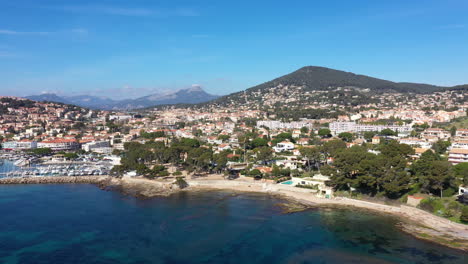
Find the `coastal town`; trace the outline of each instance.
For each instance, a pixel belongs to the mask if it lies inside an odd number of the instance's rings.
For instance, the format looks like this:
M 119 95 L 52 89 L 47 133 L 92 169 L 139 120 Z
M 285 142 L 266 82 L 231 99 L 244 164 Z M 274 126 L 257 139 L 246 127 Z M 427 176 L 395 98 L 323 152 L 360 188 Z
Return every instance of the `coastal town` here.
M 269 107 L 275 103 L 274 95 L 267 93 L 264 105 L 241 104 L 236 108 L 228 106 L 159 107 L 130 112 L 94 110 L 52 102 L 38 102 L 16 97 L 1 97 L 0 137 L 3 154 L 14 158 L 21 154 L 30 155 L 14 161 L 21 168 L 2 177 L 10 177 L 112 175 L 116 177 L 139 177 L 161 182 L 186 181 L 192 179 L 212 179 L 216 174 L 221 180 L 259 182 L 305 190 L 315 197 L 329 199 L 337 197 L 351 197 L 380 202 L 389 199 L 416 206 L 442 217 L 461 223 L 467 217 L 462 204 L 468 202 L 468 149 L 467 94 L 462 89 L 414 96 L 399 94 L 386 94 L 372 95 L 372 103 L 363 103 L 351 108 L 342 107 L 338 115 L 334 109 L 323 114 L 323 118 L 289 117 L 278 118 Z M 82 168 L 68 169 L 70 165 L 81 160 L 89 163 Z M 335 109 L 328 102 L 311 107 Z M 387 167 L 387 173 L 378 172 L 381 167 Z M 336 89 L 347 93 L 353 89 Z M 109 161 L 103 166 L 103 160 Z
M 17 0 L 0 2 L 0 156 L 0 264 L 57 264 L 224 263 L 228 264 L 393 263 L 468 264 L 468 54 L 468 1 L 457 0 L 399 1 L 203 1 Z

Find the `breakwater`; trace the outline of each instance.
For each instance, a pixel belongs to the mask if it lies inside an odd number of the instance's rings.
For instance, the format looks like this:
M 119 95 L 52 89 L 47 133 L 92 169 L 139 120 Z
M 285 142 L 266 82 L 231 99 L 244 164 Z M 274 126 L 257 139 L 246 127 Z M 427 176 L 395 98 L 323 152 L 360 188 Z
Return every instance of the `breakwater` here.
M 167 196 L 180 190 L 178 186 L 172 182 L 162 182 L 152 181 L 145 179 L 114 178 L 109 176 L 43 176 L 39 177 L 20 177 L 0 178 L 0 184 L 59 184 L 94 184 L 104 190 L 118 191 L 126 195 L 130 195 L 143 198 L 149 198 L 159 196 Z
M 52 184 L 50 183 L 59 184 L 77 183 L 90 184 L 101 184 L 105 182 L 108 178 L 107 176 L 53 176 L 49 177 L 22 177 L 0 178 L 0 184 Z

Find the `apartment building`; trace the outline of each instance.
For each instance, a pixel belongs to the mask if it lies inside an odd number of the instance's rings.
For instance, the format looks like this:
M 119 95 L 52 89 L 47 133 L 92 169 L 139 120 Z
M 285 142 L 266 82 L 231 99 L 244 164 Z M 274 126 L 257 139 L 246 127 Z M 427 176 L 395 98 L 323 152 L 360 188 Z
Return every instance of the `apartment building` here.
M 448 161 L 455 165 L 459 163 L 468 162 L 468 149 L 456 149 L 454 148 L 449 151 Z
M 55 151 L 75 150 L 79 148 L 79 143 L 74 139 L 51 139 L 40 142 L 38 142 L 37 145 L 38 148 L 49 148 Z
M 329 126 L 331 131 L 335 136 L 343 132 L 359 133 L 375 131 L 379 132 L 385 129 L 390 129 L 393 131 L 400 133 L 408 133 L 412 131 L 412 127 L 409 125 L 382 125 L 362 124 L 358 124 L 354 122 L 332 122 Z
M 447 131 L 440 128 L 429 128 L 427 129 L 421 133 L 421 136 L 425 138 L 436 137 L 439 139 L 446 139 L 450 138 L 450 133 Z

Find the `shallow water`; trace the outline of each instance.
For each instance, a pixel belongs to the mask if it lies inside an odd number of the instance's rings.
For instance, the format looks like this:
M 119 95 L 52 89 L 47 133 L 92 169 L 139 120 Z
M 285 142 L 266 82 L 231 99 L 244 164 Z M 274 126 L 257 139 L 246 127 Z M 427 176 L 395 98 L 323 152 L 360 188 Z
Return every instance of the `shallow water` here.
M 283 214 L 277 205 L 282 200 L 267 195 L 235 194 L 228 192 L 182 193 L 165 198 L 142 200 L 123 196 L 119 193 L 103 191 L 92 185 L 0 185 L 0 263 L 177 263 L 387 263 L 468 263 L 468 258 L 465 253 L 422 241 L 400 232 L 394 226 L 396 219 L 357 211 L 333 209 L 317 209 L 291 214 Z

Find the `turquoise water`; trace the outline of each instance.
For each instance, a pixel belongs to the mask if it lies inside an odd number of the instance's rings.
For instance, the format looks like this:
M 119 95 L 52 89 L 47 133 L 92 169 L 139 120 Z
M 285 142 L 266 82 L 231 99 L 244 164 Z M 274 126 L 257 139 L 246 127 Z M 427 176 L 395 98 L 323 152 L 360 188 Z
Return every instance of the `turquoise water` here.
M 422 241 L 400 232 L 394 227 L 395 219 L 353 210 L 337 210 L 314 209 L 292 214 L 283 214 L 278 206 L 282 200 L 267 195 L 235 194 L 228 192 L 182 193 L 165 198 L 142 200 L 123 196 L 119 193 L 103 191 L 92 185 L 0 185 L 0 263 L 4 264 L 107 263 L 270 263 L 468 263 L 468 258 L 465 253 Z
M 283 201 L 270 196 L 246 194 L 238 195 L 228 192 L 182 193 L 166 198 L 143 200 L 123 196 L 118 193 L 102 191 L 92 185 L 0 185 L 0 264 L 19 263 L 192 263 L 378 263 L 467 263 L 468 258 L 465 253 L 422 241 L 400 232 L 394 227 L 396 219 L 348 210 L 310 210 L 293 214 L 283 214 L 277 205 Z M 16 168 L 7 160 L 0 168 L 1 173 Z
M 293 183 L 293 181 L 289 180 L 290 181 L 281 182 L 281 184 L 290 185 L 294 184 Z

